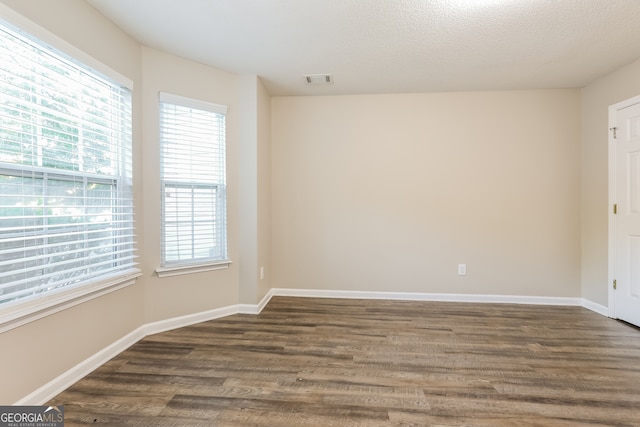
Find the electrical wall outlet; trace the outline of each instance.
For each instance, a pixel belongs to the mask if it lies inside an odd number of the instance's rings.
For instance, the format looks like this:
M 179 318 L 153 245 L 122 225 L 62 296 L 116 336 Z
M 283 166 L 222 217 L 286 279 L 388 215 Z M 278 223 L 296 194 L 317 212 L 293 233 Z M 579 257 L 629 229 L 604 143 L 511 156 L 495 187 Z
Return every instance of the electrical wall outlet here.
M 458 264 L 458 275 L 463 276 L 465 276 L 467 273 L 467 268 L 466 264 Z

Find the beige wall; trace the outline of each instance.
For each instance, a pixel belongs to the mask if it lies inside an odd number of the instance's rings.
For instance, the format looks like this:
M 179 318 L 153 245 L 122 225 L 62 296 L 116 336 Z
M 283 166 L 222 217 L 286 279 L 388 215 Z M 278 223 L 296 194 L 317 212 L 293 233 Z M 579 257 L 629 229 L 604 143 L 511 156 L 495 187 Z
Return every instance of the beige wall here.
M 9 331 L 0 334 L 0 404 L 11 404 L 124 336 L 143 323 L 143 280 L 139 280 L 137 284 Z M 134 186 L 136 190 L 137 222 L 145 215 L 140 190 L 142 184 L 141 165 L 141 101 L 139 89 L 141 85 L 140 46 L 81 0 L 59 0 L 54 2 L 34 0 L 2 0 L 3 4 L 24 15 L 41 26 L 130 79 L 134 81 Z M 144 245 L 144 236 L 138 230 L 139 249 Z
M 269 290 L 269 281 L 266 273 L 270 270 L 270 249 L 271 243 L 270 220 L 270 97 L 257 75 L 243 75 L 238 77 L 241 106 L 241 121 L 239 145 L 240 192 L 239 225 L 240 247 L 240 302 L 244 304 L 257 304 Z M 260 268 L 264 268 L 264 278 L 260 277 Z
M 239 167 L 239 143 L 240 103 L 238 99 L 237 76 L 204 65 L 166 54 L 150 48 L 142 47 L 143 91 L 143 168 L 144 184 L 142 189 L 145 214 L 140 224 L 145 238 L 145 245 L 140 252 L 140 257 L 145 287 L 144 301 L 145 323 L 209 310 L 239 303 L 239 245 L 238 241 Z M 160 212 L 158 92 L 166 92 L 227 106 L 227 199 L 228 221 L 228 251 L 232 263 L 228 269 L 162 278 L 158 278 L 153 271 L 160 266 Z
M 534 91 L 274 98 L 272 102 L 272 160 L 273 286 L 287 288 L 580 297 L 580 94 L 579 90 Z M 457 276 L 457 263 L 467 263 L 468 276 Z
M 581 232 L 582 246 L 582 297 L 602 305 L 608 305 L 608 182 L 608 106 L 640 94 L 640 61 L 635 62 L 591 83 L 582 90 L 582 143 L 581 147 L 582 177 L 582 228 Z
M 257 293 L 255 297 L 255 303 L 259 302 L 271 288 L 271 273 L 272 267 L 271 256 L 272 242 L 271 219 L 271 104 L 271 97 L 259 78 L 257 84 L 257 181 L 257 216 L 258 228 L 257 232 L 258 252 L 258 268 L 263 267 L 264 277 L 259 279 Z M 258 278 L 261 273 L 258 269 Z
M 239 93 L 242 106 L 241 115 L 243 126 L 240 127 L 239 150 L 239 167 L 241 172 L 239 182 L 240 189 L 239 224 L 240 250 L 240 288 L 239 297 L 241 303 L 255 303 L 258 284 L 258 258 L 257 242 L 254 237 L 257 233 L 258 226 L 257 217 L 257 187 L 258 183 L 257 172 L 257 87 L 258 79 L 256 75 L 240 75 L 239 80 Z

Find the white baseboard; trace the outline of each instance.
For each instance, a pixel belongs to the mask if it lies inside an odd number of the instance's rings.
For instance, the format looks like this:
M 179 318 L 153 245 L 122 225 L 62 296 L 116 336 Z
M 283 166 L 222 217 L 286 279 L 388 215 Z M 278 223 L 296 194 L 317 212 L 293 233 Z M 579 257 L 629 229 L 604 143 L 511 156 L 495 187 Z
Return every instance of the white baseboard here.
M 239 304 L 206 311 L 150 323 L 143 325 L 107 347 L 85 360 L 18 401 L 14 405 L 42 405 L 120 353 L 147 336 L 183 327 L 240 313 L 253 314 L 259 314 L 273 294 L 268 293 L 259 304 L 254 305 L 248 304 Z
M 177 317 L 160 321 L 149 323 L 143 326 L 144 336 L 155 334 L 203 322 L 220 318 L 239 313 L 240 304 L 229 306 L 192 314 Z
M 422 301 L 490 303 L 528 304 L 541 305 L 549 305 L 582 306 L 582 298 L 525 296 L 499 295 L 461 294 L 425 293 L 381 292 L 359 291 L 325 290 L 291 289 L 287 288 L 273 288 L 273 296 L 311 297 L 326 298 L 371 299 Z
M 274 295 L 273 290 L 269 290 L 259 303 L 255 305 L 251 304 L 242 304 L 238 305 L 238 313 L 247 314 L 253 314 L 255 315 L 260 314 L 265 307 Z
M 374 299 L 453 302 L 496 303 L 551 305 L 581 306 L 607 317 L 608 310 L 606 307 L 582 298 L 493 295 L 444 294 L 354 291 L 272 288 L 258 304 L 238 304 L 146 324 L 138 328 L 18 401 L 14 405 L 42 405 L 129 347 L 147 336 L 158 333 L 236 314 L 259 314 L 274 296 L 361 299 Z
M 15 405 L 42 405 L 84 377 L 88 374 L 137 342 L 145 337 L 144 327 L 140 327 L 105 348 L 62 374 L 38 389 L 16 402 Z
M 273 289 L 270 289 L 260 302 L 259 301 L 258 308 L 258 315 L 264 309 L 271 299 L 275 294 Z
M 591 301 L 583 298 L 582 301 L 581 306 L 594 312 L 609 318 L 609 308 L 600 304 Z
M 250 314 L 254 315 L 258 314 L 258 312 L 257 305 L 247 304 L 239 304 L 235 307 L 237 307 L 237 313 L 244 314 Z

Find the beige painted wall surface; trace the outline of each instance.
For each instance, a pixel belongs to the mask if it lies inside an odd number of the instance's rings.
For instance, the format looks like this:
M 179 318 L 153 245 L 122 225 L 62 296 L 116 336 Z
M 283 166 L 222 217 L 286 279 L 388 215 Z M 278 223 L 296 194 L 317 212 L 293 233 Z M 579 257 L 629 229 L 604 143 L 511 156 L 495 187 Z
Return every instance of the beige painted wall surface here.
M 238 79 L 241 108 L 241 116 L 239 160 L 239 181 L 240 205 L 238 218 L 240 242 L 240 302 L 244 304 L 257 304 L 265 296 L 269 289 L 269 282 L 267 273 L 270 269 L 271 234 L 270 205 L 270 97 L 259 77 L 255 75 L 240 75 Z M 264 268 L 264 278 L 261 278 L 260 268 Z
M 145 250 L 140 254 L 145 282 L 145 323 L 196 313 L 239 303 L 239 278 L 238 219 L 239 106 L 236 76 L 201 64 L 166 54 L 150 48 L 142 47 L 144 128 L 143 143 L 144 159 L 143 164 L 144 186 L 143 191 L 145 214 L 142 224 L 145 236 Z M 229 257 L 233 262 L 228 269 L 163 278 L 158 278 L 154 273 L 161 263 L 160 244 L 159 115 L 158 92 L 164 92 L 227 106 L 227 177 L 228 243 Z
M 138 280 L 137 284 L 83 304 L 0 334 L 0 404 L 12 404 L 137 328 L 142 322 L 142 280 Z M 140 46 L 82 0 L 59 0 L 55 2 L 32 0 L 3 0 L 2 3 L 52 33 L 133 81 L 135 89 L 140 86 Z M 141 186 L 140 163 L 140 94 L 134 90 L 134 191 L 138 197 Z M 141 198 L 136 199 L 138 219 L 142 216 Z M 138 228 L 138 242 L 142 245 L 144 238 Z M 22 22 L 12 22 L 18 26 Z
M 582 297 L 602 305 L 608 306 L 608 161 L 608 107 L 612 105 L 640 94 L 640 61 L 635 62 L 591 83 L 582 90 L 582 150 L 581 154 L 582 168 L 582 200 L 581 204 L 582 214 Z
M 257 87 L 258 77 L 254 75 L 239 75 L 238 79 L 241 121 L 243 125 L 239 128 L 239 189 L 240 199 L 238 212 L 240 251 L 239 274 L 239 302 L 246 304 L 255 304 L 258 285 L 258 252 L 256 235 L 258 231 L 258 220 L 257 201 L 258 197 L 257 158 Z
M 257 79 L 257 188 L 258 192 L 257 197 L 258 227 L 257 234 L 258 256 L 258 288 L 254 303 L 259 303 L 271 288 L 271 247 L 272 243 L 271 222 L 271 97 L 260 79 Z M 264 268 L 264 277 L 260 279 L 260 267 Z
M 272 161 L 273 287 L 293 288 L 407 292 L 523 295 L 559 297 L 580 297 L 580 92 L 576 90 L 526 91 L 318 97 L 279 97 L 272 100 Z M 468 276 L 457 276 L 457 263 L 467 263 Z

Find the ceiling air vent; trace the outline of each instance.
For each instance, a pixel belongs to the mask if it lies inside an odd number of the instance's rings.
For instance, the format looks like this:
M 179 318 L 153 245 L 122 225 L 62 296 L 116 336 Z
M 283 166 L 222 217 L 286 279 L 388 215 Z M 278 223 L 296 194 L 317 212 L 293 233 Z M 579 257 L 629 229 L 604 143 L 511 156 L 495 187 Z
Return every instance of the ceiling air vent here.
M 312 74 L 308 75 L 304 75 L 306 84 L 313 85 L 333 84 L 333 75 L 331 74 Z

